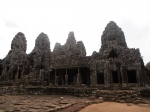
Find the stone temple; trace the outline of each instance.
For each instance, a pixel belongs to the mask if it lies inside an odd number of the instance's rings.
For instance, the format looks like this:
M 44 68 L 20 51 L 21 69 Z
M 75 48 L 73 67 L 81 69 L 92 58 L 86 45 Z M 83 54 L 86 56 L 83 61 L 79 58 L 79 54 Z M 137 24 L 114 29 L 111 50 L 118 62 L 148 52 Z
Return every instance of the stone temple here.
M 132 48 L 128 48 L 125 38 L 124 34 L 121 28 L 120 29 L 114 21 L 110 21 L 105 28 L 101 37 L 101 46 L 99 52 L 94 51 L 91 56 L 86 56 L 86 49 L 82 41 L 76 41 L 73 31 L 68 34 L 68 39 L 64 45 L 59 44 L 61 43 L 56 43 L 53 52 L 50 48 L 50 43 L 49 39 L 47 35 L 43 33 L 39 34 L 35 42 L 35 46 L 31 53 L 29 54 L 26 53 L 27 42 L 24 34 L 20 32 L 13 38 L 11 45 L 11 49 L 8 53 L 6 57 L 0 61 L 0 85 L 9 85 L 24 84 L 34 86 L 34 85 L 51 86 L 57 87 L 60 86 L 90 86 L 107 88 L 112 87 L 137 87 L 144 86 L 149 82 L 148 77 L 146 74 L 144 64 L 139 49 Z

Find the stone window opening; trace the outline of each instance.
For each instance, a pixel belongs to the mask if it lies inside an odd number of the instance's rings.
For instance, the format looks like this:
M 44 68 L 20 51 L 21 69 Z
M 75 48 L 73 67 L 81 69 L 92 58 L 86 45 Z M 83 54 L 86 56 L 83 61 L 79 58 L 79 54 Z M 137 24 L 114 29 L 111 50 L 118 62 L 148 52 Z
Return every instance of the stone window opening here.
M 113 58 L 114 59 L 115 57 L 119 57 L 118 56 L 115 50 L 113 49 L 112 49 L 109 54 L 108 58 Z
M 82 67 L 84 68 L 80 68 L 81 82 L 81 84 L 90 85 L 90 70 L 86 67 Z
M 17 71 L 18 70 L 13 70 L 13 74 L 12 78 L 14 81 Z
M 77 69 L 73 68 L 72 69 L 68 69 L 68 85 L 75 85 L 76 83 L 76 76 L 78 72 Z
M 6 69 L 7 73 L 9 71 L 9 67 L 7 67 Z
M 65 69 L 61 69 L 57 71 L 58 77 L 58 85 L 65 85 L 65 72 L 66 74 Z
M 18 78 L 19 80 L 21 77 L 21 75 L 22 71 L 20 70 L 19 69 Z
M 51 70 L 53 71 L 50 71 L 50 76 L 48 78 L 48 82 L 52 84 L 56 83 L 55 82 L 55 70 Z
M 128 83 L 137 83 L 136 70 L 129 70 L 127 71 Z

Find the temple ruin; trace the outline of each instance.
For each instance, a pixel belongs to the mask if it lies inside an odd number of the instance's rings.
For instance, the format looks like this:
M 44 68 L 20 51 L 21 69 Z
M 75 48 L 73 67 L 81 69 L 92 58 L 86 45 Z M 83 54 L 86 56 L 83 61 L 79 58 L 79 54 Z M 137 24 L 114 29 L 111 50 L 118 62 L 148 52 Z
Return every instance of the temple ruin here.
M 83 41 L 76 41 L 73 31 L 68 34 L 68 38 L 65 44 L 61 45 L 60 43 L 56 43 L 53 52 L 50 48 L 50 43 L 49 39 L 47 35 L 43 33 L 39 34 L 35 42 L 35 46 L 31 53 L 29 54 L 26 53 L 27 42 L 24 34 L 20 32 L 13 38 L 11 45 L 11 49 L 3 60 L 0 60 L 0 84 L 4 84 L 11 83 L 12 85 L 17 82 L 21 82 L 23 84 L 32 85 L 57 86 L 55 87 L 62 86 L 84 86 L 107 87 L 105 88 L 114 87 L 137 87 L 144 86 L 148 81 L 148 77 L 145 73 L 144 64 L 139 49 L 132 48 L 128 48 L 127 45 L 124 34 L 121 28 L 120 29 L 114 21 L 110 21 L 107 25 L 101 37 L 101 46 L 99 52 L 94 51 L 91 56 L 86 56 L 86 50 Z

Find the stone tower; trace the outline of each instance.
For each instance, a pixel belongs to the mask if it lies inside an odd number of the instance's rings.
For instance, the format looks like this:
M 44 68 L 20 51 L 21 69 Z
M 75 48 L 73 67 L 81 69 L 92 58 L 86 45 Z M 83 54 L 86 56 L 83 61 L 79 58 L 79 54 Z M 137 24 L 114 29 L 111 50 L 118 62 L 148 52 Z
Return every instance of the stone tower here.
M 66 43 L 63 45 L 59 44 L 61 43 L 56 43 L 53 51 L 53 57 L 56 59 L 57 58 L 61 59 L 59 58 L 67 58 L 65 57 L 69 58 L 74 57 L 74 58 L 81 57 L 86 57 L 86 50 L 83 42 L 81 41 L 76 42 L 75 35 L 74 37 L 74 32 L 70 32 L 68 35 L 68 37 Z
M 82 41 L 78 41 L 77 44 L 77 55 L 80 57 L 86 57 L 86 50 L 84 45 Z
M 30 69 L 34 69 L 31 71 L 35 72 L 32 74 L 34 74 L 36 78 L 41 78 L 40 73 L 41 75 L 41 71 L 48 70 L 50 65 L 50 43 L 49 39 L 47 35 L 43 33 L 40 33 L 37 38 L 35 42 L 35 46 L 33 50 L 29 55 L 30 61 Z
M 3 70 L 3 75 L 7 75 L 9 78 L 10 79 L 20 79 L 23 73 L 24 73 L 24 69 L 27 57 L 26 52 L 26 48 L 27 46 L 26 41 L 27 43 L 25 35 L 23 33 L 19 32 L 13 39 L 11 45 L 11 49 L 6 57 L 5 56 Z
M 123 49 L 127 48 L 127 44 L 126 43 L 124 34 L 121 28 L 119 28 L 115 22 L 111 21 L 110 21 L 105 28 L 101 37 L 101 44 L 100 53 L 103 57 L 104 56 L 108 57 L 109 53 L 117 52 L 118 49 Z

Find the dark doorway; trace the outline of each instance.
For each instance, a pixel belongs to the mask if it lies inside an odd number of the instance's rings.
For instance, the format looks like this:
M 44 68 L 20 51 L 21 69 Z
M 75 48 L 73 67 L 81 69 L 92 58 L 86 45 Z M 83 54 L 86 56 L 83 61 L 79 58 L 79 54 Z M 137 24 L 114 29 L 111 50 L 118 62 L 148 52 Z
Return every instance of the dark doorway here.
M 21 72 L 23 71 L 19 70 L 18 79 L 22 78 L 21 77 Z
M 88 68 L 84 67 L 85 68 L 80 68 L 81 80 L 81 84 L 91 85 L 90 84 L 90 70 Z
M 58 81 L 58 85 L 64 85 L 65 83 L 65 73 L 66 73 L 65 69 L 60 69 L 58 70 L 57 71 Z
M 117 52 L 116 54 L 116 50 L 112 49 L 109 54 L 108 58 L 112 58 L 115 59 L 113 58 L 118 57 Z
M 112 82 L 115 83 L 119 83 L 118 71 L 112 71 Z
M 51 70 L 53 71 L 50 71 L 50 76 L 48 77 L 49 83 L 54 84 L 55 84 L 55 70 Z
M 0 77 L 2 74 L 3 68 L 4 67 L 0 66 Z
M 6 72 L 10 71 L 9 70 L 9 67 L 7 67 Z
M 97 73 L 97 84 L 104 84 L 104 73 Z
M 76 67 L 76 70 L 75 68 L 73 69 L 68 69 L 67 74 L 68 72 L 68 85 L 75 85 L 77 81 L 76 78 L 77 80 L 77 75 L 78 71 Z
M 128 83 L 137 83 L 136 70 L 129 70 L 127 71 Z
M 14 81 L 15 78 L 16 73 L 17 75 L 17 70 L 13 70 L 13 74 L 12 78 Z

